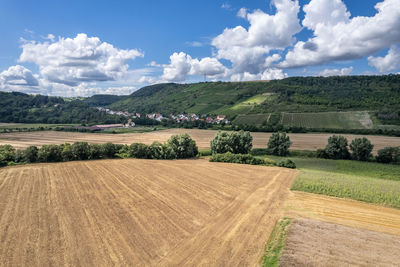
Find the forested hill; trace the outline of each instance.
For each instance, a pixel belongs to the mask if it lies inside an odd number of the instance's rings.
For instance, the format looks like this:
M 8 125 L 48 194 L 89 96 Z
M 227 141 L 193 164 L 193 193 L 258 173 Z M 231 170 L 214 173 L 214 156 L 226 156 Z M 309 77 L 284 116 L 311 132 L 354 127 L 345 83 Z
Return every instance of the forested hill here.
M 190 112 L 202 114 L 224 114 L 232 117 L 239 114 L 256 114 L 276 112 L 312 112 L 358 110 L 370 110 L 379 111 L 383 110 L 400 112 L 400 75 L 385 75 L 383 76 L 356 76 L 334 77 L 294 77 L 266 82 L 262 81 L 254 82 L 208 82 L 189 84 L 159 84 L 145 87 L 135 92 L 125 99 L 111 104 L 111 108 L 117 110 L 126 110 L 132 112 L 159 112 L 163 113 Z
M 101 112 L 80 100 L 75 100 L 67 101 L 60 97 L 52 97 L 40 95 L 31 95 L 15 92 L 10 93 L 0 92 L 0 122 L 31 123 L 76 123 L 80 124 L 95 123 L 114 123 L 121 122 L 123 119 L 118 116 L 107 115 L 105 112 Z

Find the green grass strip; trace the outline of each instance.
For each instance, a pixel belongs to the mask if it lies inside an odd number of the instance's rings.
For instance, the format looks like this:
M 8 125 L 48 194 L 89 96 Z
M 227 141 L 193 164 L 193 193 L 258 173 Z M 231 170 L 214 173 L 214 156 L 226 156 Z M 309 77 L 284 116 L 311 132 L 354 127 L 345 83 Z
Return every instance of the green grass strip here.
M 265 252 L 262 265 L 263 267 L 267 267 L 278 266 L 279 262 L 279 259 L 285 245 L 286 238 L 292 219 L 285 217 L 277 223 L 270 237 L 266 246 Z

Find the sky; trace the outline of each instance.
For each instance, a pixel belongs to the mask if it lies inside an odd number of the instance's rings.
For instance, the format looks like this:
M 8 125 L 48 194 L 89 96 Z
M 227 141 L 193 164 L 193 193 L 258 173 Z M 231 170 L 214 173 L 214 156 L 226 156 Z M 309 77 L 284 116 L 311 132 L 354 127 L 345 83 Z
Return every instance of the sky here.
M 183 0 L 157 1 L 153 0 L 141 1 L 62 0 L 56 1 L 36 0 L 0 0 L 0 91 L 17 91 L 32 94 L 67 96 L 89 96 L 95 94 L 109 94 L 126 95 L 146 85 L 167 82 L 187 83 L 203 81 L 231 81 L 270 80 L 296 76 L 371 75 L 400 73 L 400 0 L 211 0 L 193 1 Z

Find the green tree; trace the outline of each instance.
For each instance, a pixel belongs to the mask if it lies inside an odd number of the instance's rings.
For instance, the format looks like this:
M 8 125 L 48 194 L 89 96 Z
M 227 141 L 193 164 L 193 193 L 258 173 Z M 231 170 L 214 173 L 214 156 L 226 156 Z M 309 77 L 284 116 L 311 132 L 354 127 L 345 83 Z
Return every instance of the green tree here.
M 103 157 L 102 151 L 103 153 L 102 146 L 103 145 L 97 144 L 90 144 L 89 147 L 89 159 L 99 159 Z
M 167 143 L 168 145 L 172 150 L 173 155 L 171 154 L 170 156 L 174 156 L 179 159 L 180 158 L 191 158 L 197 156 L 198 152 L 198 148 L 195 141 L 187 134 L 184 134 L 180 135 L 175 135 L 171 136 Z
M 363 137 L 364 138 L 357 138 L 352 141 L 350 145 L 350 148 L 352 152 L 351 154 L 351 158 L 356 160 L 363 161 L 367 161 L 371 158 L 372 154 L 373 147 L 374 147 L 371 143 L 367 138 Z
M 74 160 L 87 160 L 89 157 L 90 151 L 89 144 L 86 142 L 75 142 L 71 147 L 72 152 Z
M 43 162 L 57 162 L 62 161 L 62 146 L 51 144 L 53 145 L 43 145 L 38 151 L 38 161 Z
M 0 145 L 0 166 L 3 166 L 8 164 L 8 162 L 13 162 L 15 159 L 16 152 L 14 148 L 10 145 Z
M 273 133 L 270 138 L 268 142 L 267 148 L 270 154 L 280 156 L 285 156 L 289 154 L 289 147 L 290 147 L 292 143 L 290 140 L 289 136 L 286 135 L 286 133 Z
M 229 133 L 221 131 L 217 133 L 213 139 L 210 144 L 211 146 L 211 150 L 213 154 L 230 152 L 236 154 L 248 154 L 252 147 L 252 137 L 250 132 L 241 130 L 240 132 L 235 132 Z
M 345 137 L 333 135 L 333 136 L 329 137 L 327 146 L 325 148 L 325 153 L 327 158 L 332 159 L 347 159 L 351 156 L 348 150 L 348 141 Z
M 109 158 L 113 158 L 118 151 L 118 147 L 114 144 L 110 142 L 109 142 L 102 145 L 103 150 L 102 154 L 103 152 L 104 157 Z
M 72 145 L 68 143 L 64 143 L 66 144 L 62 145 L 62 160 L 65 161 L 71 161 L 75 159 L 74 156 L 71 146 Z
M 398 147 L 386 147 L 378 151 L 378 153 L 376 157 L 377 162 L 384 163 L 400 163 L 400 148 Z
M 139 158 L 143 159 L 148 157 L 148 146 L 144 144 L 140 143 L 132 143 L 129 147 L 129 156 L 135 158 Z
M 30 163 L 37 162 L 38 160 L 38 148 L 35 146 L 30 146 L 23 151 L 23 156 L 24 162 Z

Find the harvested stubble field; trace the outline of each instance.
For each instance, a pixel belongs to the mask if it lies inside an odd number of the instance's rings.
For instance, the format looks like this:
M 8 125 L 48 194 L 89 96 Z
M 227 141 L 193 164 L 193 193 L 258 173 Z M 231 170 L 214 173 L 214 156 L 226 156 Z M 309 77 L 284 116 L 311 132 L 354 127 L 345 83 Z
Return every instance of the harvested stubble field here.
M 125 159 L 42 164 L 7 167 L 0 170 L 0 265 L 13 266 L 58 266 L 62 265 L 77 266 L 111 266 L 115 265 L 154 266 L 210 266 L 259 266 L 266 240 L 281 214 L 281 209 L 297 171 L 286 169 L 234 164 L 212 163 L 202 160 L 161 161 L 149 160 Z
M 291 223 L 286 241 L 286 245 L 279 261 L 279 266 L 319 266 L 323 267 L 332 266 L 398 266 L 400 259 L 400 236 L 392 235 L 330 223 L 324 222 L 318 220 L 300 219 L 296 219 Z
M 122 144 L 130 144 L 136 142 L 150 144 L 155 141 L 164 142 L 168 140 L 172 135 L 177 134 L 188 133 L 196 142 L 200 149 L 208 149 L 210 146 L 210 142 L 217 132 L 213 130 L 185 129 L 169 129 L 165 130 L 142 133 L 116 134 L 83 133 L 75 132 L 42 131 L 36 132 L 6 133 L 0 134 L 0 145 L 5 144 L 10 144 L 18 148 L 24 148 L 33 145 L 40 146 L 46 144 L 59 144 L 69 142 L 85 141 L 91 143 L 101 143 L 110 142 Z M 314 150 L 325 147 L 331 134 L 289 134 L 290 138 L 293 143 L 290 149 L 303 150 Z M 366 136 L 374 145 L 374 152 L 387 146 L 400 146 L 400 137 L 376 136 Z M 252 133 L 253 139 L 253 148 L 265 148 L 272 133 L 264 133 L 256 132 Z M 363 137 L 359 135 L 342 134 L 350 141 L 355 138 Z

